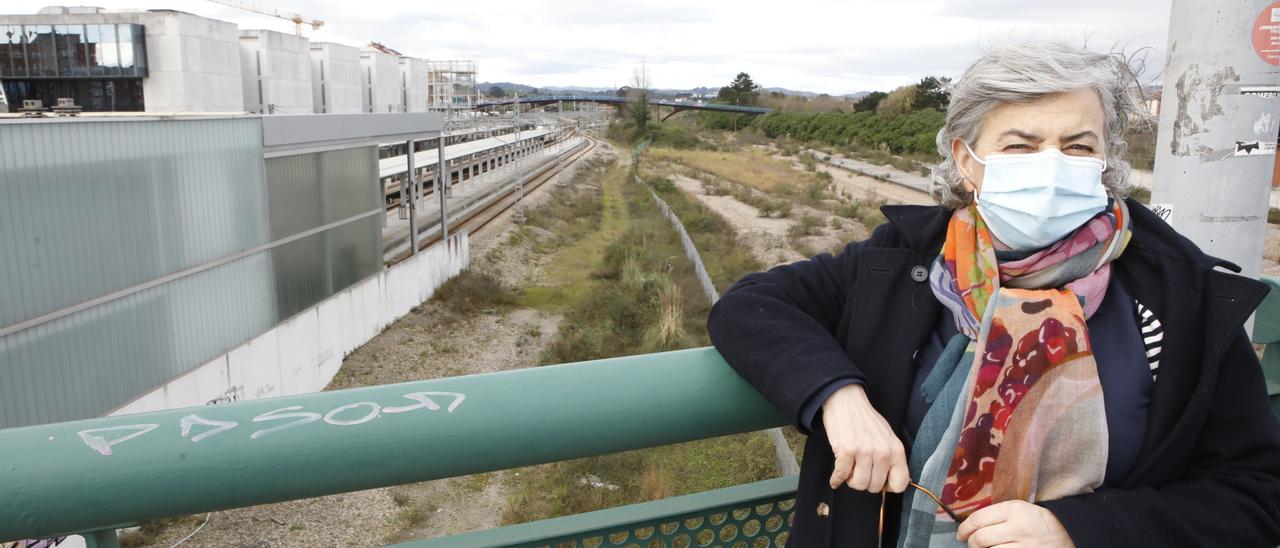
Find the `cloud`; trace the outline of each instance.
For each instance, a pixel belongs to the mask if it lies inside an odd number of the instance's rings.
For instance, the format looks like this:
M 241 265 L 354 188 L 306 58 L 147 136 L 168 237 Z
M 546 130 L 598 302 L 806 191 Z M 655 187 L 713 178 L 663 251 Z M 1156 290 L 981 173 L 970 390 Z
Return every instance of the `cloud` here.
M 359 46 L 375 40 L 414 56 L 432 59 L 475 59 L 483 81 L 512 81 L 537 86 L 577 86 L 608 87 L 627 84 L 635 67 L 645 61 L 655 86 L 668 89 L 723 85 L 744 70 L 763 85 L 836 94 L 896 87 L 930 75 L 956 76 L 985 50 L 1000 42 L 1050 39 L 1090 45 L 1094 49 L 1151 47 L 1152 74 L 1163 65 L 1170 0 L 1076 0 L 1068 4 L 1013 0 L 795 0 L 789 2 L 648 0 L 644 2 L 489 0 L 481 2 L 425 2 L 398 0 L 338 1 L 266 0 L 260 3 L 327 22 L 322 29 L 304 32 L 313 39 Z M 168 0 L 161 6 L 230 21 L 244 28 L 264 28 L 292 33 L 292 23 L 200 0 Z M 10 0 L 6 11 L 33 12 L 48 2 L 44 0 Z M 149 7 L 140 0 L 97 0 L 93 3 L 114 9 Z

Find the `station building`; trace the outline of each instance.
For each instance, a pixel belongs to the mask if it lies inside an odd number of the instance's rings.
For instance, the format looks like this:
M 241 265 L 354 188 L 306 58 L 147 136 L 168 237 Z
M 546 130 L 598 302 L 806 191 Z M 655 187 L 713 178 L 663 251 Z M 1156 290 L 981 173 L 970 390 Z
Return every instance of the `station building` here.
M 305 114 L 314 112 L 310 42 L 304 37 L 267 30 L 241 30 L 239 34 L 240 54 L 245 110 L 260 114 Z
M 401 76 L 398 57 L 371 47 L 363 47 L 360 52 L 362 75 L 364 113 L 400 112 L 404 109 L 401 103 Z
M 0 79 L 8 104 L 21 106 L 24 100 L 40 100 L 47 106 L 56 104 L 57 98 L 70 97 L 86 111 L 215 112 L 244 112 L 238 30 L 234 24 L 171 10 L 112 11 L 91 7 L 49 7 L 31 15 L 0 15 Z
M 359 48 L 334 43 L 320 42 L 310 43 L 313 106 L 316 113 L 363 113 L 362 86 L 362 69 Z
M 44 7 L 34 14 L 0 16 L 0 106 L 14 111 L 28 100 L 38 100 L 47 108 L 68 97 L 85 112 L 193 112 L 281 114 L 418 112 L 470 107 L 476 98 L 474 61 L 430 61 L 402 55 L 375 44 L 361 48 L 321 42 L 311 43 L 307 38 L 268 30 L 241 29 L 231 23 L 171 10 L 109 10 L 97 7 Z

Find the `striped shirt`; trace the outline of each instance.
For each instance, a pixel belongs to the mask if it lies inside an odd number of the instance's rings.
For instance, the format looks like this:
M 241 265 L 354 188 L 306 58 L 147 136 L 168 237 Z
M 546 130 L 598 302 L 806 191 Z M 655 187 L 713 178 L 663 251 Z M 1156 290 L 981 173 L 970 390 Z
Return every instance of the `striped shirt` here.
M 1158 373 L 1163 337 L 1163 326 L 1152 311 L 1141 303 L 1135 300 L 1135 316 L 1138 323 L 1149 367 L 1154 381 Z

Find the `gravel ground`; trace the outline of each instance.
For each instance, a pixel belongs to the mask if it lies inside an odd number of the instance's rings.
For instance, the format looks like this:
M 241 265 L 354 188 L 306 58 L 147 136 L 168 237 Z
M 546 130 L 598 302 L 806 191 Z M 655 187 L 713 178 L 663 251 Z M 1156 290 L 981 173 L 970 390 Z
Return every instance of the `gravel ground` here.
M 520 287 L 530 285 L 544 285 L 548 282 L 541 267 L 551 260 L 549 256 L 534 253 L 529 246 L 504 245 L 520 227 L 510 219 L 512 212 L 508 211 L 488 224 L 481 233 L 469 237 L 473 268 L 491 275 L 508 287 Z M 586 160 L 594 158 L 605 160 L 616 157 L 616 152 L 611 145 L 604 141 L 598 141 L 597 147 L 591 153 L 567 167 L 562 177 L 562 181 L 571 181 Z M 527 208 L 532 209 L 549 199 L 555 182 L 549 181 L 524 198 Z M 547 232 L 537 227 L 527 226 L 526 230 L 536 238 L 547 236 Z
M 787 232 L 793 221 L 786 218 L 768 218 L 760 217 L 757 208 L 741 202 L 729 195 L 714 196 L 705 194 L 701 182 L 683 175 L 675 174 L 671 178 L 678 188 L 693 196 L 705 206 L 726 220 L 735 230 L 744 243 L 750 246 L 752 255 L 765 264 L 772 264 L 782 257 L 789 261 L 799 260 L 805 258 L 790 248 L 787 238 Z
M 453 534 L 498 526 L 506 504 L 505 471 L 216 512 L 183 547 L 366 546 Z M 428 303 L 398 321 L 343 360 L 343 366 L 327 390 L 499 371 L 536 365 L 542 349 L 554 339 L 560 317 L 532 310 L 492 311 L 461 318 L 453 317 L 434 303 Z M 494 274 L 509 288 L 535 284 L 544 277 L 541 267 L 548 258 L 530 251 L 531 241 L 513 245 L 506 242 L 516 226 L 507 211 L 470 238 L 473 268 Z M 200 526 L 205 515 L 177 518 L 144 534 L 128 532 L 122 540 L 132 546 L 168 547 Z M 524 197 L 528 208 L 546 201 L 555 182 L 548 182 Z M 604 142 L 591 155 L 616 154 Z M 576 162 L 566 169 L 565 180 L 569 180 L 581 163 Z
M 933 199 L 925 194 L 896 184 L 886 183 L 876 179 L 824 164 L 817 164 L 817 170 L 830 174 L 837 189 L 845 195 L 855 199 L 867 201 L 880 201 L 897 204 L 934 205 Z
M 858 222 L 840 218 L 824 211 L 795 203 L 789 218 L 771 218 L 761 217 L 757 208 L 742 202 L 730 195 L 707 195 L 700 181 L 678 174 L 673 174 L 671 178 L 678 188 L 693 196 L 703 204 L 726 220 L 750 248 L 752 255 L 764 264 L 769 266 L 808 258 L 807 252 L 817 252 L 837 249 L 847 242 L 866 238 L 868 231 Z M 788 234 L 791 226 L 806 213 L 820 220 L 819 234 L 792 239 Z M 840 228 L 832 228 L 833 218 L 835 223 Z M 753 193 L 762 194 L 758 191 L 747 189 Z

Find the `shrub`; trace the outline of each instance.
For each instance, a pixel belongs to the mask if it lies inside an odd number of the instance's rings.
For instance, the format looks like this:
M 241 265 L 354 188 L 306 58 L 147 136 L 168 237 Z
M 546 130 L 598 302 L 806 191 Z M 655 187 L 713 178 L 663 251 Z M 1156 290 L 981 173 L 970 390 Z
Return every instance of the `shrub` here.
M 467 269 L 448 281 L 437 290 L 434 300 L 455 313 L 468 314 L 488 309 L 502 308 L 514 305 L 518 298 L 514 291 L 504 286 L 489 274 Z
M 812 153 L 806 151 L 798 155 L 798 159 L 806 170 L 810 172 L 815 172 L 817 160 Z
M 676 188 L 673 182 L 667 177 L 655 175 L 644 177 L 644 183 L 658 193 L 667 193 L 675 191 Z
M 826 196 L 826 192 L 828 185 L 826 181 L 819 179 L 809 182 L 806 186 L 806 194 L 809 199 L 813 201 L 821 200 Z
M 728 195 L 729 191 L 724 184 L 709 180 L 704 180 L 702 183 L 702 188 L 705 195 L 712 196 L 719 196 Z
M 821 235 L 821 223 L 820 219 L 812 215 L 805 213 L 789 227 L 789 236 L 796 237 L 816 235 Z
M 804 142 L 816 142 L 839 146 L 856 145 L 863 147 L 885 146 L 889 152 L 900 154 L 910 153 L 936 157 L 934 139 L 946 118 L 942 112 L 929 108 L 897 115 L 881 115 L 871 112 L 833 112 L 823 113 L 775 111 L 756 119 L 753 125 L 769 138 L 787 137 Z
M 699 148 L 702 143 L 693 132 L 678 124 L 670 122 L 665 123 L 649 122 L 649 133 L 653 146 L 662 146 L 679 149 L 690 149 Z

